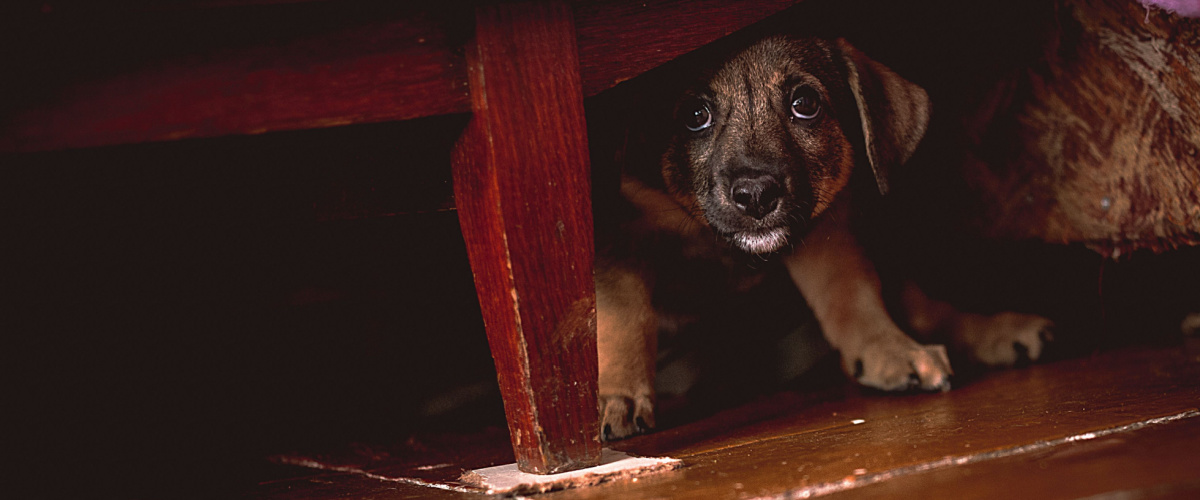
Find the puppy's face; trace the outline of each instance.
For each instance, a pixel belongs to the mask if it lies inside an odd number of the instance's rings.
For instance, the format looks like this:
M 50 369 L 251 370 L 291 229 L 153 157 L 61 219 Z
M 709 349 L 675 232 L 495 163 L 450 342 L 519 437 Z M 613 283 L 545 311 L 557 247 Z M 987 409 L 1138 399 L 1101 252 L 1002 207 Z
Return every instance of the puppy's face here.
M 817 40 L 796 40 L 778 37 L 763 40 L 729 60 L 707 81 L 686 93 L 677 106 L 676 119 L 678 129 L 664 163 L 664 177 L 669 189 L 686 205 L 694 207 L 717 233 L 742 250 L 752 253 L 771 253 L 785 246 L 791 237 L 799 237 L 809 220 L 821 213 L 848 182 L 855 154 L 839 120 L 847 96 L 845 80 L 832 46 Z
M 849 51 L 862 55 L 842 42 L 774 37 L 762 40 L 738 54 L 681 98 L 675 111 L 676 132 L 663 159 L 663 176 L 667 187 L 678 202 L 700 216 L 718 234 L 742 251 L 758 254 L 774 252 L 803 236 L 810 224 L 848 184 L 856 157 L 851 137 L 872 143 L 868 115 L 859 104 L 867 93 L 860 91 L 860 74 Z M 928 99 L 922 101 L 919 139 L 928 111 Z M 924 100 L 924 92 L 879 66 L 881 71 L 918 91 Z M 893 115 L 891 107 L 882 102 L 874 107 Z M 855 128 L 862 122 L 862 134 Z M 878 92 L 882 101 L 887 92 Z

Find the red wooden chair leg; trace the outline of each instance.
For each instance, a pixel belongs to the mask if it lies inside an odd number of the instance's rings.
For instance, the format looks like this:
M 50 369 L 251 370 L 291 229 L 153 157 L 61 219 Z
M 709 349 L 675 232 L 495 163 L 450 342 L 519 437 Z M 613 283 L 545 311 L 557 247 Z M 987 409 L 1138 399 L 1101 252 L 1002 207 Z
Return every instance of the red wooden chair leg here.
M 454 182 L 458 210 L 502 392 L 507 419 L 519 469 L 534 473 L 554 473 L 595 465 L 599 462 L 595 304 L 592 270 L 594 256 L 586 130 L 574 26 L 570 7 L 561 2 L 484 5 L 476 9 L 476 41 L 468 50 L 468 70 L 474 115 L 454 151 Z

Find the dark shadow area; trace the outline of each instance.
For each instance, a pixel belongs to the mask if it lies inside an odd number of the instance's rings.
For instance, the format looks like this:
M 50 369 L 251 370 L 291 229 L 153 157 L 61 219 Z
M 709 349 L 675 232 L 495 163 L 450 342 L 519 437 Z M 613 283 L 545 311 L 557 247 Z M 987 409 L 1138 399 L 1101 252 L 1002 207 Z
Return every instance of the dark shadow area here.
M 272 475 L 266 457 L 275 453 L 360 442 L 401 442 L 413 433 L 503 426 L 503 415 L 470 272 L 452 204 L 447 155 L 464 117 L 448 117 L 404 123 L 2 157 L 1 185 L 5 241 L 5 370 L 12 395 L 5 398 L 10 417 L 15 417 L 23 477 L 51 493 L 61 489 L 122 497 L 207 496 L 240 488 Z

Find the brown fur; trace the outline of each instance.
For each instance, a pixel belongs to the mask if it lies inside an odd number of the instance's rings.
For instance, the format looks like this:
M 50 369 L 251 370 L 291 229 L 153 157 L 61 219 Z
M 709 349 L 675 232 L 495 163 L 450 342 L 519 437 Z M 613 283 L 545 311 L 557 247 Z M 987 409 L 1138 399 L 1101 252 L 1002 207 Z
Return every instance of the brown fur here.
M 678 126 L 661 158 L 662 190 L 650 186 L 655 181 L 625 176 L 620 191 L 642 214 L 626 231 L 645 249 L 619 258 L 599 253 L 597 279 L 602 419 L 605 439 L 621 438 L 653 426 L 655 340 L 659 327 L 705 307 L 721 307 L 720 294 L 754 287 L 768 271 L 786 272 L 804 295 L 830 343 L 841 352 L 844 370 L 863 384 L 885 390 L 948 390 L 951 369 L 943 346 L 922 346 L 903 333 L 884 308 L 879 277 L 851 230 L 855 197 L 869 194 L 855 189 L 856 170 L 871 176 L 870 190 L 887 191 L 888 172 L 911 157 L 929 120 L 930 104 L 925 92 L 842 41 L 770 37 L 733 56 L 684 95 L 677 113 L 691 129 Z M 912 299 L 913 317 L 949 331 L 956 340 L 989 343 L 978 360 L 1009 365 L 1019 356 L 1012 344 L 1028 337 L 1025 329 L 1008 330 L 1005 321 L 987 335 L 967 335 L 963 327 L 976 325 L 945 305 Z M 797 113 L 797 95 L 819 101 L 819 113 Z M 701 298 L 690 303 L 663 304 L 677 291 Z M 1040 352 L 1040 343 L 1022 348 L 1032 358 Z M 760 265 L 746 266 L 746 255 L 752 255 Z
M 1042 57 L 999 82 L 967 121 L 965 129 L 972 132 L 963 172 L 988 211 L 978 221 L 986 236 L 1003 239 L 1037 239 L 1054 243 L 1083 243 L 1106 256 L 1117 257 L 1142 248 L 1159 251 L 1200 243 L 1200 87 L 1200 19 L 1187 19 L 1159 10 L 1150 11 L 1136 2 L 1115 0 L 1059 0 L 1050 21 Z

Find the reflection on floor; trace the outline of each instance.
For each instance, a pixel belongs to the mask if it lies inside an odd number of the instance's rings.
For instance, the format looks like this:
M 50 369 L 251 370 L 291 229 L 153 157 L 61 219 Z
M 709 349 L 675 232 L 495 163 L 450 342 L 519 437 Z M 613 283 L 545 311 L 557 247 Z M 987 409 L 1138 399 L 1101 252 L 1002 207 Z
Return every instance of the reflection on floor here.
M 831 498 L 1074 498 L 1117 493 L 1121 498 L 1184 497 L 1199 495 L 1200 491 L 1200 352 L 1178 347 L 1140 348 L 1118 350 L 1014 370 L 994 372 L 947 393 L 898 396 L 865 393 L 847 385 L 826 391 L 780 393 L 692 422 L 613 444 L 613 448 L 635 455 L 676 457 L 684 462 L 680 469 L 641 478 L 542 494 L 546 499 L 619 498 L 806 498 L 825 495 Z M 399 446 L 364 446 L 326 454 L 292 454 L 274 457 L 275 462 L 294 465 L 291 478 L 260 483 L 252 496 L 275 499 L 314 499 L 369 496 L 373 498 L 481 498 L 457 479 L 463 471 L 512 461 L 503 430 L 476 434 L 413 439 Z

